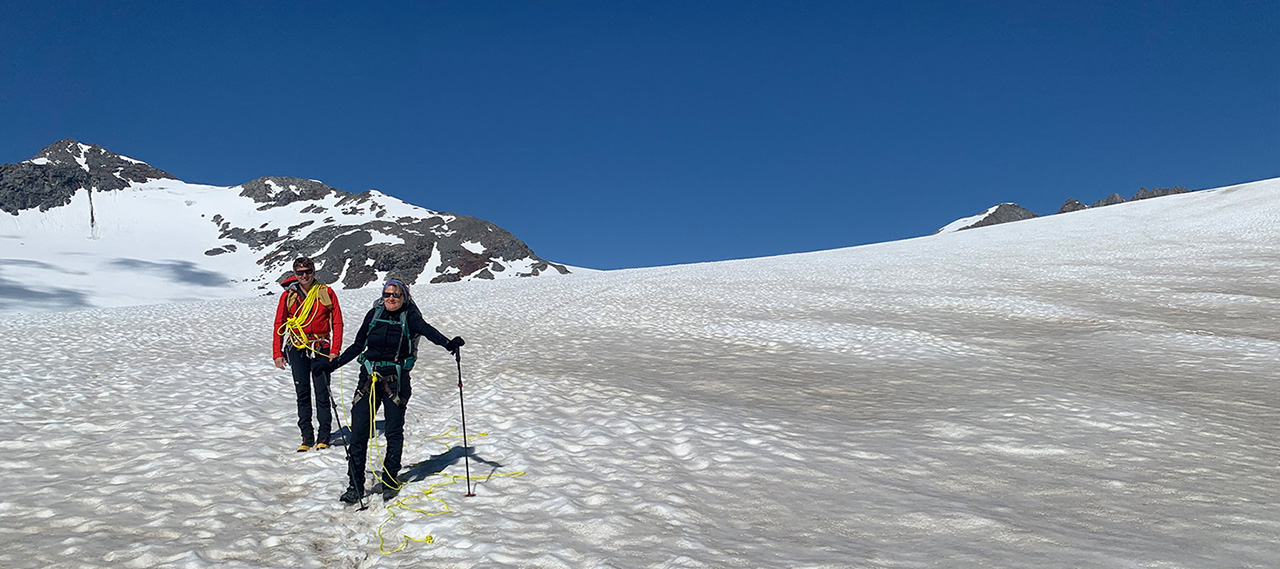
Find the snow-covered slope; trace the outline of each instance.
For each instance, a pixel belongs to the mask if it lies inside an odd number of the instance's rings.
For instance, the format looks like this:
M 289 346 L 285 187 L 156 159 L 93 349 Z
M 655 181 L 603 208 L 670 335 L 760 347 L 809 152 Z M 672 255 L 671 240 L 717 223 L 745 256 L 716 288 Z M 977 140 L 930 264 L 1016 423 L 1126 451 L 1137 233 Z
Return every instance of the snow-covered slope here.
M 1280 300 L 1276 286 L 1280 236 L 1280 179 L 1248 184 L 879 245 L 771 258 L 417 289 L 427 318 L 447 334 L 467 337 L 462 361 L 476 498 L 463 498 L 460 422 L 456 367 L 442 350 L 424 350 L 415 370 L 404 457 L 412 481 L 398 502 L 359 511 L 337 503 L 345 476 L 341 448 L 297 455 L 292 385 L 268 360 L 272 299 L 258 298 L 5 317 L 0 323 L 10 354 L 0 364 L 1 425 L 0 567 L 804 567 L 1197 568 L 1272 567 L 1280 556 L 1280 389 Z M 373 300 L 372 291 L 339 292 L 353 319 Z M 344 401 L 350 398 L 354 366 L 334 381 Z
M 319 278 L 347 290 L 381 282 L 391 274 L 412 283 L 445 282 L 565 273 L 568 269 L 539 259 L 523 242 L 491 223 L 471 217 L 434 212 L 374 191 L 351 195 L 310 179 L 263 178 L 232 188 L 185 183 L 139 161 L 74 141 L 61 141 L 24 163 L 5 165 L 0 173 L 0 288 L 0 312 L 31 312 L 249 296 L 271 291 L 299 254 L 316 258 Z

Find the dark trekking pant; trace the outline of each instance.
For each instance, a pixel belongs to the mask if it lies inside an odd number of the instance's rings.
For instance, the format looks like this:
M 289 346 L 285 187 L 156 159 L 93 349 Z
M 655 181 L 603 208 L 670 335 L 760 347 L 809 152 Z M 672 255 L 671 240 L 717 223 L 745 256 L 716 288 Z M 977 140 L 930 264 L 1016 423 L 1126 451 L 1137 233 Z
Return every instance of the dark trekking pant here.
M 404 437 L 403 432 L 405 409 L 411 394 L 409 377 L 406 371 L 397 381 L 394 368 L 378 370 L 378 383 L 371 386 L 368 372 L 362 368 L 359 385 L 351 409 L 351 438 L 348 444 L 348 471 L 349 487 L 363 491 L 370 429 L 376 422 L 376 410 L 382 406 L 385 419 L 386 452 L 383 462 L 383 471 L 375 473 L 375 480 L 381 480 L 395 488 L 399 487 L 398 475 L 400 471 Z M 398 395 L 401 402 L 397 403 L 386 392 L 388 388 L 394 394 Z
M 313 367 L 327 360 L 327 356 L 321 356 L 309 351 L 305 352 L 289 346 L 285 351 L 290 366 L 295 387 L 298 416 L 298 425 L 304 443 L 311 447 L 318 441 L 328 442 L 330 438 L 332 416 L 330 404 L 329 373 L 313 370 Z M 313 434 L 311 396 L 314 389 L 316 412 L 319 424 L 319 439 Z

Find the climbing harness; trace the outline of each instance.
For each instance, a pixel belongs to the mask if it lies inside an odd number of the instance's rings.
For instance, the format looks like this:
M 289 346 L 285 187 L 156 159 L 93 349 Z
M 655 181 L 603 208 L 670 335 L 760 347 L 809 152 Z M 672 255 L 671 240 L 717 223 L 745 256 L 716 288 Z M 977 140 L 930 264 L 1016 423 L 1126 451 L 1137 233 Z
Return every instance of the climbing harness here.
M 400 396 L 400 379 L 408 369 L 394 361 L 383 361 L 367 360 L 362 353 L 356 358 L 370 378 L 369 391 L 375 392 L 374 387 L 380 375 L 376 369 L 395 369 L 395 384 L 394 388 L 390 385 L 390 381 L 384 381 L 383 395 L 399 406 L 403 406 L 404 402 Z M 357 391 L 357 398 L 364 392 L 362 384 Z

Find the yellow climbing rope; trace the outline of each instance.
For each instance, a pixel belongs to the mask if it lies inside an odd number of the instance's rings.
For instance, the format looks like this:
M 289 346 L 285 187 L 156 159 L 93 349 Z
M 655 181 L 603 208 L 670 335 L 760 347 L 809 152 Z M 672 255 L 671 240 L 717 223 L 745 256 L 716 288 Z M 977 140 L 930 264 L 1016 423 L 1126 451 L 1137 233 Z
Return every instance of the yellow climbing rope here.
M 391 485 L 381 476 L 380 471 L 385 472 L 385 468 L 382 450 L 384 446 L 377 443 L 376 422 L 376 413 L 377 383 L 379 379 L 379 375 L 376 371 L 371 374 L 367 406 L 369 410 L 369 446 L 377 450 L 376 462 L 370 462 L 366 466 L 376 480 L 382 482 L 384 486 L 390 486 L 397 490 L 401 488 L 402 484 Z M 376 458 L 373 453 L 367 453 L 368 460 L 372 461 Z M 375 469 L 374 464 L 382 465 Z
M 416 494 L 403 497 L 385 507 L 388 517 L 378 526 L 377 533 L 379 541 L 379 552 L 384 555 L 389 555 L 403 550 L 408 546 L 410 541 L 428 544 L 434 543 L 434 536 L 428 534 L 422 537 L 416 537 L 401 533 L 400 545 L 389 552 L 386 548 L 386 539 L 383 533 L 384 527 L 399 515 L 392 508 L 413 512 L 428 516 L 435 516 L 453 513 L 448 503 L 434 494 L 436 489 L 455 484 L 467 477 L 440 473 L 435 475 L 445 478 L 445 481 L 432 485 L 421 491 L 420 495 Z M 409 506 L 410 501 L 417 499 L 424 499 L 438 502 L 442 510 L 436 511 L 430 511 Z M 492 473 L 482 479 L 486 480 L 503 476 L 517 477 L 525 475 L 525 471 L 515 471 L 503 473 Z M 463 438 L 452 430 L 426 439 L 433 440 L 444 438 Z M 468 440 L 488 435 L 487 431 L 467 438 Z M 449 443 L 445 443 L 446 453 L 449 448 Z M 468 443 L 464 439 L 463 446 Z
M 313 310 L 321 288 L 317 282 L 311 288 L 305 297 L 299 310 L 292 316 L 286 319 L 276 331 L 277 335 L 283 336 L 296 348 L 300 350 L 308 350 L 322 356 L 328 356 L 314 348 L 314 343 L 304 329 L 311 324 L 317 314 Z
M 389 516 L 378 525 L 379 552 L 385 556 L 404 550 L 411 541 L 427 544 L 434 543 L 434 536 L 428 534 L 419 538 L 401 533 L 400 546 L 388 551 L 383 533 L 384 527 L 399 515 L 392 508 L 412 512 L 416 512 L 425 516 L 435 516 L 453 513 L 448 503 L 434 494 L 436 489 L 454 484 L 467 477 L 440 473 L 435 474 L 447 480 L 427 487 L 418 494 L 402 497 L 384 507 Z M 380 378 L 379 373 L 375 372 L 370 375 L 369 398 L 369 446 L 376 449 L 376 453 L 368 453 L 366 467 L 373 476 L 384 485 L 400 490 L 406 483 L 389 484 L 380 471 L 385 472 L 382 450 L 384 446 L 377 443 L 375 396 L 377 397 L 377 383 Z M 412 500 L 423 499 L 438 502 L 442 510 L 432 511 L 408 506 Z M 452 429 L 444 433 L 426 438 L 426 441 L 445 439 L 463 439 L 455 433 L 456 429 Z M 486 480 L 503 476 L 517 477 L 525 475 L 525 471 L 515 471 L 503 473 L 492 473 L 482 479 Z M 465 447 L 469 441 L 490 434 L 483 432 L 461 441 Z M 445 452 L 450 449 L 449 442 L 444 442 Z

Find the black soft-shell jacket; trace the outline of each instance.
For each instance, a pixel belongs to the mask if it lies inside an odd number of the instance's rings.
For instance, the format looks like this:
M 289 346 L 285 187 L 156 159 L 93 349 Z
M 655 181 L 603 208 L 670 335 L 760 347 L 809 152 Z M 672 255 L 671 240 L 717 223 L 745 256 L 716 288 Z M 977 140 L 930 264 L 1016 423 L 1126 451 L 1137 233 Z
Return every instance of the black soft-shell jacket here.
M 377 305 L 366 314 L 352 345 L 345 349 L 333 365 L 335 369 L 353 360 L 362 352 L 367 360 L 378 361 L 394 361 L 401 362 L 412 353 L 412 338 L 421 336 L 438 345 L 445 346 L 449 339 L 424 320 L 416 304 L 409 301 L 400 310 L 392 312 L 384 308 L 376 323 L 369 327 L 379 307 Z M 402 331 L 400 323 L 400 313 L 406 311 L 406 323 L 409 329 L 409 338 Z

